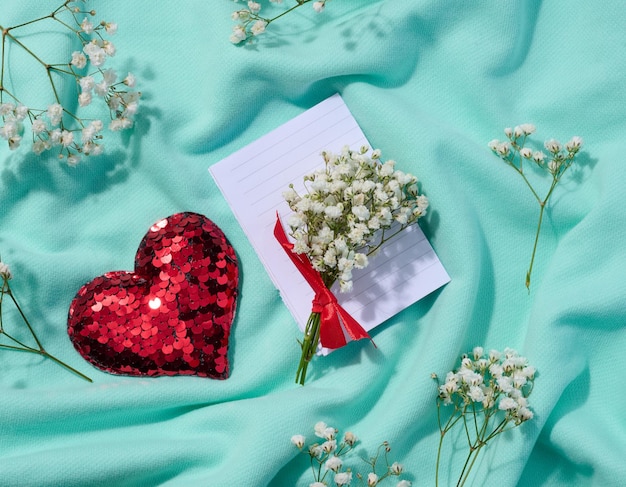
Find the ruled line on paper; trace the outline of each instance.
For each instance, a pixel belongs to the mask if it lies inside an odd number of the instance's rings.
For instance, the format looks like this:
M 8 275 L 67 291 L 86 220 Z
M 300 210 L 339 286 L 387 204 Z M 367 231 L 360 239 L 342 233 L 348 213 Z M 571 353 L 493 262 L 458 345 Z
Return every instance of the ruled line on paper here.
M 274 237 L 273 232 L 277 212 L 285 223 L 291 211 L 281 195 L 292 183 L 297 191 L 304 191 L 303 176 L 325 166 L 320 151 L 338 152 L 346 145 L 357 150 L 363 145 L 370 144 L 340 96 L 336 94 L 210 167 L 210 172 L 298 325 L 303 331 L 311 308 L 313 292 Z M 384 244 L 376 256 L 370 258 L 370 266 L 354 272 L 353 291 L 349 293 L 336 293 L 337 299 L 360 323 L 366 330 L 370 330 L 449 281 L 449 277 L 419 226 L 414 225 Z

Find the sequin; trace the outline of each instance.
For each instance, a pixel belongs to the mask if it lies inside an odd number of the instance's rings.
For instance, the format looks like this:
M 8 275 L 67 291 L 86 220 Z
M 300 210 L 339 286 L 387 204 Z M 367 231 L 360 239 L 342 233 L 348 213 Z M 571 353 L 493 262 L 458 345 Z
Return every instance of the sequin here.
M 99 276 L 79 290 L 70 306 L 68 320 L 68 334 L 78 352 L 95 366 L 110 373 L 135 376 L 194 375 L 224 380 L 229 376 L 228 345 L 231 328 L 235 313 L 238 288 L 238 266 L 235 252 L 223 233 L 211 220 L 199 214 L 187 212 L 173 215 L 152 225 L 140 244 L 136 254 L 134 272 L 116 271 Z

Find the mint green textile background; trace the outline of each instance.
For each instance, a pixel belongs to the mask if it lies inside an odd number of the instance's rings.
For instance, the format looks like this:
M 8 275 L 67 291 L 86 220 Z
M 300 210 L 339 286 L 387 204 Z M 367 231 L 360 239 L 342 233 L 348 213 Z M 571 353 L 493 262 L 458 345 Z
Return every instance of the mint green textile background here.
M 457 365 L 458 356 L 476 345 L 499 349 L 515 347 L 540 371 L 530 403 L 536 418 L 488 447 L 474 468 L 472 486 L 626 486 L 626 398 L 622 374 L 626 364 L 626 178 L 624 148 L 626 129 L 626 9 L 620 0 L 601 2 L 332 0 L 321 15 L 307 6 L 277 22 L 255 45 L 235 47 L 228 42 L 236 3 L 226 0 L 165 2 L 111 0 L 91 3 L 102 18 L 119 23 L 113 65 L 119 73 L 135 72 L 143 97 L 133 135 L 106 134 L 107 153 L 73 168 L 0 145 L 0 253 L 13 270 L 12 286 L 47 349 L 95 379 L 90 385 L 50 362 L 27 354 L 0 351 L 0 486 L 309 486 L 308 460 L 288 440 L 298 432 L 313 440 L 312 427 L 319 420 L 359 435 L 363 455 L 387 439 L 414 486 L 433 486 L 438 433 L 432 372 L 443 375 Z M 207 167 L 336 92 L 340 93 L 374 147 L 419 178 L 432 206 L 422 226 L 452 278 L 450 283 L 373 331 L 377 348 L 362 340 L 314 362 L 306 387 L 295 386 L 298 329 L 208 172 Z M 77 289 L 108 270 L 132 269 L 136 247 L 153 221 L 182 210 L 203 213 L 220 225 L 238 253 L 242 275 L 239 306 L 231 337 L 231 377 L 225 381 L 188 377 L 145 379 L 109 375 L 93 368 L 76 353 L 66 334 L 66 312 Z M 502 128 L 526 122 L 537 124 L 536 141 L 580 135 L 585 141 L 584 153 L 556 191 L 547 210 L 530 295 L 523 286 L 539 209 L 520 177 L 493 156 L 486 143 L 503 135 Z M 58 1 L 1 0 L 0 25 L 48 11 Z M 446 439 L 442 485 L 451 484 L 465 456 Z M 44 48 L 74 51 L 75 39 L 56 36 L 38 41 Z M 35 93 L 46 84 L 16 67 L 13 76 Z M 533 172 L 534 181 L 544 189 L 549 182 Z

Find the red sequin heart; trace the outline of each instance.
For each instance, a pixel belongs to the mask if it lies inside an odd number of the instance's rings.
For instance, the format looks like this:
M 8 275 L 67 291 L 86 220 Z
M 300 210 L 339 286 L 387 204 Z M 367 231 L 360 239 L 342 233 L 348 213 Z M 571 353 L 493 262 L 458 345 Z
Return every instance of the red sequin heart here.
M 75 347 L 84 358 L 100 369 L 111 373 L 137 376 L 190 375 L 223 379 L 228 378 L 229 368 L 227 352 L 231 325 L 234 318 L 238 285 L 238 266 L 235 252 L 223 233 L 213 222 L 201 215 L 187 212 L 173 215 L 154 224 L 142 240 L 135 256 L 135 272 L 115 271 L 98 277 L 80 289 L 70 306 L 68 321 L 68 334 Z

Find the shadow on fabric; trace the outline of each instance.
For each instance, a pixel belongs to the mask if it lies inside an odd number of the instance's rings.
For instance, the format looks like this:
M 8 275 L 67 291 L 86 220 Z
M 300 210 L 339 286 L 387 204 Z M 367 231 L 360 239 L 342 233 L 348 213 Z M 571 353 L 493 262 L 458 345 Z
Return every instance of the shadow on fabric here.
M 592 479 L 594 471 L 593 466 L 586 464 L 579 464 L 567 458 L 567 454 L 557 447 L 552 436 L 553 429 L 559 420 L 582 406 L 587 400 L 590 390 L 590 372 L 587 366 L 580 375 L 567 386 L 549 417 L 534 447 L 518 484 L 520 486 L 549 485 L 558 480 L 559 485 L 581 485 Z

